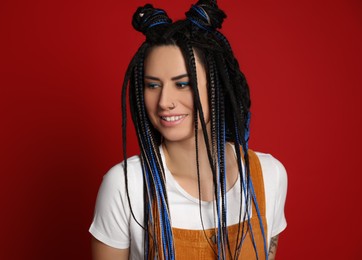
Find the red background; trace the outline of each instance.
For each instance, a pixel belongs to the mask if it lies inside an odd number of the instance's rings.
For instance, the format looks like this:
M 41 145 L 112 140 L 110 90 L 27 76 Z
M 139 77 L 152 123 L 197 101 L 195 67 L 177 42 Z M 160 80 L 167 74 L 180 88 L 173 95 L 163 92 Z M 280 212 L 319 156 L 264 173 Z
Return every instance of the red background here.
M 121 83 L 126 65 L 144 37 L 131 28 L 130 21 L 135 8 L 146 1 L 116 1 L 112 0 L 92 1 L 44 1 L 5 0 L 0 3 L 0 113 L 1 119 L 0 150 L 1 166 L 0 198 L 1 212 L 0 259 L 90 259 L 90 252 L 88 228 L 91 222 L 97 191 L 103 175 L 113 165 L 121 160 L 121 126 L 120 95 Z M 361 206 L 361 171 L 357 164 L 361 157 L 362 35 L 362 2 L 357 0 L 303 1 L 274 0 L 225 1 L 218 2 L 228 15 L 222 30 L 228 36 L 250 84 L 253 102 L 251 147 L 256 150 L 270 153 L 282 161 L 288 171 L 289 187 L 286 208 L 288 227 L 281 235 L 277 259 L 362 259 L 361 221 L 359 217 Z M 171 1 L 153 0 L 154 5 L 165 8 L 173 19 L 181 18 L 193 1 Z M 135 138 L 130 134 L 130 155 L 137 152 Z

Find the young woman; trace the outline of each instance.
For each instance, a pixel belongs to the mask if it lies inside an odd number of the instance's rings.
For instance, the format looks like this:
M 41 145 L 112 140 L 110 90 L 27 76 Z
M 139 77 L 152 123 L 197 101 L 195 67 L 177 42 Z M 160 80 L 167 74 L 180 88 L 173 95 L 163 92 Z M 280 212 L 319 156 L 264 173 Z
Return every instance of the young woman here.
M 148 4 L 137 9 L 133 17 L 133 27 L 145 35 L 146 39 L 132 59 L 126 73 L 123 88 L 123 128 L 124 162 L 113 167 L 105 176 L 99 191 L 94 218 L 90 231 L 92 235 L 93 259 L 274 259 L 279 235 L 286 227 L 284 212 L 287 184 L 286 172 L 281 163 L 269 154 L 255 153 L 248 149 L 250 109 L 249 88 L 227 40 L 217 29 L 221 27 L 225 14 L 214 1 L 200 0 L 186 14 L 186 19 L 172 23 L 165 12 Z M 137 133 L 141 154 L 127 159 L 126 148 L 126 97 L 129 89 L 129 100 L 133 122 Z

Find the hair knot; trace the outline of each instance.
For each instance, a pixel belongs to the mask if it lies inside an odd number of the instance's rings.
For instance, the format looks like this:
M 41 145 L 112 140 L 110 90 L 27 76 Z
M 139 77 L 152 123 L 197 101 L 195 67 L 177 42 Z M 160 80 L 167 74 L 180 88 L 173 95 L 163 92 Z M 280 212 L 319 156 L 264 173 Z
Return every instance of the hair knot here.
M 217 29 L 222 27 L 223 20 L 226 18 L 226 14 L 222 10 L 217 7 L 216 1 L 204 0 L 200 0 L 194 5 L 192 5 L 190 9 L 186 14 L 187 19 L 189 20 L 198 27 L 204 30 L 213 31 Z
M 133 16 L 132 23 L 133 27 L 138 31 L 142 32 L 145 36 L 147 34 L 148 30 L 149 29 L 155 26 L 161 25 L 164 24 L 170 24 L 172 21 L 164 10 L 155 8 L 150 4 L 146 4 L 146 5 L 142 7 L 138 7 L 138 8 Z

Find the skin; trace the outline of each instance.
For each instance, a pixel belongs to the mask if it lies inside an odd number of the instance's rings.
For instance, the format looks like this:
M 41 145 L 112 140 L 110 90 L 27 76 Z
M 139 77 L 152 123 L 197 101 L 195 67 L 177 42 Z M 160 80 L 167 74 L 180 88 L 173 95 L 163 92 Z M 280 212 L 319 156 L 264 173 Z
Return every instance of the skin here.
M 193 95 L 191 86 L 189 84 L 189 80 L 184 59 L 180 50 L 177 46 L 172 45 L 155 47 L 151 49 L 145 61 L 145 87 L 144 94 L 146 110 L 153 126 L 158 130 L 167 142 L 180 143 L 194 140 L 193 115 Z M 196 64 L 198 79 L 198 85 L 201 102 L 205 115 L 209 115 L 208 107 L 207 86 L 205 69 L 197 59 Z M 171 124 L 163 119 L 166 116 L 183 116 L 183 118 L 174 122 Z M 205 122 L 209 122 L 209 117 L 207 117 Z
M 153 47 L 149 52 L 144 63 L 145 74 L 144 81 L 145 85 L 144 96 L 146 110 L 152 124 L 163 135 L 163 147 L 167 166 L 177 182 L 188 193 L 195 198 L 199 198 L 198 181 L 196 173 L 196 164 L 195 153 L 189 151 L 195 151 L 195 142 L 193 109 L 193 93 L 192 88 L 189 84 L 189 79 L 183 55 L 178 47 L 173 45 Z M 201 128 L 199 130 L 198 136 L 199 140 L 199 164 L 201 188 L 201 200 L 206 201 L 210 201 L 214 200 L 214 195 L 212 175 L 208 159 Z M 93 260 L 117 260 L 128 259 L 129 253 L 129 249 L 117 249 L 108 246 L 92 237 L 92 248 Z M 205 69 L 196 54 L 196 68 L 198 88 L 200 99 L 208 130 L 209 132 L 209 108 L 207 92 L 207 81 Z M 235 156 L 231 145 L 226 145 L 226 169 L 228 173 L 226 187 L 228 191 L 237 182 L 238 170 Z M 270 243 L 269 258 L 274 260 L 278 238 L 274 237 Z
M 277 236 L 272 237 L 270 243 L 268 256 L 269 260 L 275 260 L 276 253 L 278 244 L 279 235 L 275 235 Z
M 117 249 L 109 246 L 105 244 L 93 237 L 92 237 L 91 241 L 92 255 L 92 259 L 95 260 L 127 260 L 129 255 L 129 249 Z

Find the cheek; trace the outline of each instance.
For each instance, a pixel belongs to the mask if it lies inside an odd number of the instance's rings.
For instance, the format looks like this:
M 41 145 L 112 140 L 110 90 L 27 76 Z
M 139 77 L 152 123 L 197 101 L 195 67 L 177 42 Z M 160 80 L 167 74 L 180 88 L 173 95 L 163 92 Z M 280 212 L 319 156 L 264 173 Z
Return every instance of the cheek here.
M 192 91 L 188 92 L 190 93 L 186 93 L 188 94 L 184 96 L 184 100 L 187 100 L 187 105 L 192 111 L 194 108 L 194 99 Z
M 144 105 L 147 117 L 148 117 L 152 124 L 156 123 L 153 121 L 155 121 L 154 117 L 156 110 L 155 110 L 153 105 L 151 104 L 153 103 L 149 98 L 145 98 L 144 101 Z
M 144 100 L 146 112 L 148 113 L 152 112 L 155 108 L 155 106 L 156 104 L 154 95 L 153 95 L 149 92 L 146 90 L 144 92 Z
M 183 112 L 193 115 L 194 111 L 194 100 L 193 91 L 189 91 L 188 93 L 179 93 L 177 102 L 181 105 L 180 106 L 182 109 L 177 112 Z

